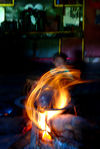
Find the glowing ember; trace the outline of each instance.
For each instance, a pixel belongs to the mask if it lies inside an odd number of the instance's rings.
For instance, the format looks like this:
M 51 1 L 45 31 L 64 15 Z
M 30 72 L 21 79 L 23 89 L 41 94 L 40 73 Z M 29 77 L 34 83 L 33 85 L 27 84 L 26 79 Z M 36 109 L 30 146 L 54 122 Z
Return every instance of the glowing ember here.
M 76 84 L 83 82 L 81 81 L 80 80 L 80 71 L 72 69 L 69 69 L 70 72 L 69 72 L 64 68 L 57 68 L 50 71 L 49 71 L 42 76 L 40 80 L 39 80 L 35 89 L 33 90 L 26 103 L 26 110 L 29 117 L 36 126 L 42 130 L 42 140 L 47 141 L 45 140 L 49 141 L 53 139 L 52 138 L 48 132 L 52 132 L 47 124 L 47 123 L 52 117 L 57 116 L 57 115 L 62 113 L 64 110 L 63 108 L 65 108 L 71 100 L 69 91 L 68 90 L 69 87 Z
M 51 141 L 52 139 L 52 138 L 48 132 L 46 131 L 43 132 L 42 140 L 48 142 L 46 141 Z

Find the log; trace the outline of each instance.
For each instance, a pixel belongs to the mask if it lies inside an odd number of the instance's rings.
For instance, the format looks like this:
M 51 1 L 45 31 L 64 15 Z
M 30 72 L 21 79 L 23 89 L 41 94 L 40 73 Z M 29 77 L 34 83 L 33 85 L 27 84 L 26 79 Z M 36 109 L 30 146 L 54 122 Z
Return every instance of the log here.
M 87 148 L 91 149 L 93 145 L 95 146 L 99 143 L 98 141 L 98 137 L 100 134 L 100 128 L 97 128 L 99 127 L 90 123 L 85 119 L 81 117 L 70 114 L 65 114 L 67 115 L 60 115 L 51 119 L 49 123 L 49 128 L 50 126 L 53 133 L 53 135 L 54 135 L 62 142 L 67 142 L 68 144 L 72 144 L 72 145 L 77 147 L 80 148 L 81 146 Z M 92 145 L 91 143 L 92 141 Z

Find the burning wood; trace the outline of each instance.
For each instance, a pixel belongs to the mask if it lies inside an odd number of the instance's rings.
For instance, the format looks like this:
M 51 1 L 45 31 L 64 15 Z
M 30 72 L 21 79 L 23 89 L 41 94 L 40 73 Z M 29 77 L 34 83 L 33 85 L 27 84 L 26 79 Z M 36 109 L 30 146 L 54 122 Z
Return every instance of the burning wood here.
M 74 140 L 81 141 L 82 139 L 82 134 L 84 129 L 85 132 L 85 130 L 90 128 L 90 125 L 84 118 L 77 116 L 69 114 L 64 114 L 66 115 L 61 114 L 63 115 L 59 115 L 59 116 L 54 118 L 50 120 L 50 125 L 51 129 L 54 134 L 55 135 L 56 135 L 63 141 L 64 139 L 68 141 L 69 140 Z
M 52 129 L 48 126 L 48 122 L 54 117 L 58 117 L 56 116 L 59 115 L 64 112 L 65 109 L 68 105 L 71 100 L 70 94 L 68 90 L 71 86 L 82 82 L 80 79 L 80 71 L 72 69 L 70 69 L 70 72 L 66 71 L 66 69 L 64 68 L 57 68 L 44 74 L 38 82 L 36 88 L 33 90 L 26 103 L 26 110 L 29 117 L 32 121 L 36 127 L 38 127 L 41 131 L 41 140 L 49 142 L 53 139 L 51 135 L 52 134 Z M 55 130 L 55 125 L 53 122 L 52 128 L 56 131 L 57 130 L 56 136 L 59 131 L 60 128 L 63 127 L 64 123 L 63 126 L 60 122 L 57 124 L 57 128 Z M 69 116 L 69 120 L 67 116 L 67 121 L 64 122 L 67 122 L 66 126 L 68 130 L 69 129 L 71 130 L 74 128 L 70 125 L 68 125 L 68 124 L 70 118 Z M 67 135 L 67 137 L 69 136 L 70 138 L 74 136 L 73 135 L 70 130 L 70 134 Z M 61 124 L 62 126 L 59 125 Z

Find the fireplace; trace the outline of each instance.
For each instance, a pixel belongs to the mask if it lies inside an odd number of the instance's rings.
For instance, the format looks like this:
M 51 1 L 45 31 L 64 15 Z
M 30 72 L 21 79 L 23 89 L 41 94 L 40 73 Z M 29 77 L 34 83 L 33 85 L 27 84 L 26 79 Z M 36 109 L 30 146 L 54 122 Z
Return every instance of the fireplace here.
M 69 71 L 64 68 L 56 68 L 44 74 L 40 79 L 37 84 L 37 85 L 30 95 L 27 101 L 26 102 L 26 108 L 27 114 L 29 118 L 32 122 L 32 127 L 31 138 L 30 149 L 77 149 L 82 146 L 82 142 L 81 133 L 80 129 L 83 129 L 84 126 L 88 127 L 88 124 L 86 120 L 77 116 L 76 115 L 75 107 L 71 104 L 71 98 L 69 90 L 70 87 L 76 84 L 83 83 L 83 82 L 80 78 L 80 72 L 81 71 L 70 68 Z M 71 113 L 67 111 L 72 111 L 75 113 Z

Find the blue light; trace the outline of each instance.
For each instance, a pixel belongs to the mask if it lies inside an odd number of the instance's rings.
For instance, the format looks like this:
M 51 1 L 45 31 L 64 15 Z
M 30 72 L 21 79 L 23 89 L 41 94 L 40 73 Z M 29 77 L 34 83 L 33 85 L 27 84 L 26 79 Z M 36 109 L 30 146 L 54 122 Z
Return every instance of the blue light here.
M 9 115 L 12 111 L 12 109 L 8 109 L 7 112 Z
M 56 3 L 59 4 L 60 3 L 59 0 L 57 0 Z

